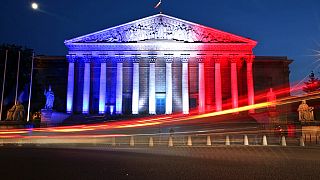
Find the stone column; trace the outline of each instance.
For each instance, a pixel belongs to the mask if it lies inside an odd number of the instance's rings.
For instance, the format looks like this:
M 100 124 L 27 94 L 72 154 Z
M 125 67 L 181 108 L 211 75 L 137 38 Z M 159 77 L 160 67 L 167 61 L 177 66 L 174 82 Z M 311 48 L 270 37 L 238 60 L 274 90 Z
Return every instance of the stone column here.
M 117 66 L 116 89 L 116 114 L 122 114 L 122 108 L 123 90 L 123 59 L 124 61 L 123 57 L 117 57 Z
M 215 57 L 214 59 L 215 63 L 215 101 L 216 111 L 221 111 L 222 109 L 222 95 L 221 78 L 221 72 L 220 61 L 219 57 Z
M 84 64 L 85 62 L 84 71 L 83 94 L 83 101 L 82 112 L 83 114 L 87 114 L 89 113 L 89 109 L 90 91 L 90 67 L 91 61 L 90 63 L 91 57 L 89 56 L 84 56 L 83 58 Z
M 103 114 L 105 113 L 106 95 L 106 65 L 107 57 L 105 56 L 99 56 L 100 63 L 100 75 L 99 98 L 99 114 Z
M 247 71 L 247 82 L 248 98 L 248 105 L 253 105 L 254 103 L 254 89 L 253 78 L 252 65 L 254 56 L 252 55 L 250 55 L 247 59 L 246 57 Z M 253 109 L 248 112 L 253 113 L 254 113 L 254 109 Z
M 238 106 L 238 89 L 237 72 L 237 62 L 238 60 L 233 56 L 234 57 L 230 57 L 230 60 L 229 58 L 231 65 L 231 90 L 232 104 L 232 108 L 237 108 Z
M 172 103 L 172 67 L 173 57 L 171 56 L 167 56 L 166 58 L 165 56 L 166 64 L 166 109 L 165 114 L 172 114 L 172 108 L 173 110 Z
M 133 65 L 133 82 L 132 99 L 132 114 L 138 114 L 139 112 L 139 57 L 132 57 Z
M 182 110 L 183 114 L 189 114 L 189 92 L 188 87 L 189 89 L 188 82 L 188 61 L 189 57 L 183 57 L 181 58 L 182 64 Z
M 205 111 L 205 81 L 204 64 L 204 59 L 203 57 L 199 57 L 198 60 L 198 74 L 199 72 L 198 79 L 198 87 L 199 105 L 198 109 L 199 113 L 204 113 Z
M 73 111 L 73 104 L 74 86 L 74 64 L 76 59 L 75 56 L 69 55 L 67 55 L 67 59 L 69 63 L 68 72 L 68 79 L 67 96 L 67 107 L 66 112 L 68 113 L 72 113 Z
M 156 57 L 149 57 L 149 114 L 156 114 L 156 100 L 155 83 L 155 65 Z

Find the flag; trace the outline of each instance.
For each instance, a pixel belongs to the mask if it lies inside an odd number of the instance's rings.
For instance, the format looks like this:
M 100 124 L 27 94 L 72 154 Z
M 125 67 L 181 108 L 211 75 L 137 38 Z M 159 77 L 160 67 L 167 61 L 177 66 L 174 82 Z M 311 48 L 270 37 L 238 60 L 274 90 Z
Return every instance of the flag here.
M 155 9 L 159 7 L 161 3 L 161 0 L 155 5 L 157 6 L 154 6 Z

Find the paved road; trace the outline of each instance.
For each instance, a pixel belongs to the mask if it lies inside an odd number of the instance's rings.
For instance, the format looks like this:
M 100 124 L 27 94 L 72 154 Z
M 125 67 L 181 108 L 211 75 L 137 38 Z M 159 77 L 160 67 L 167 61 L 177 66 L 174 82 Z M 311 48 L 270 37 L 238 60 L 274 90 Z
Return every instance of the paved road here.
M 54 147 L 6 147 L 0 147 L 0 170 L 1 180 L 10 179 L 78 179 L 189 179 L 320 179 L 320 149 L 314 148 L 306 148 L 258 147 L 254 146 L 246 147 L 215 147 L 207 148 L 203 147 L 191 148 L 184 147 L 176 148 L 122 148 L 90 147 L 86 148 L 82 147 Z

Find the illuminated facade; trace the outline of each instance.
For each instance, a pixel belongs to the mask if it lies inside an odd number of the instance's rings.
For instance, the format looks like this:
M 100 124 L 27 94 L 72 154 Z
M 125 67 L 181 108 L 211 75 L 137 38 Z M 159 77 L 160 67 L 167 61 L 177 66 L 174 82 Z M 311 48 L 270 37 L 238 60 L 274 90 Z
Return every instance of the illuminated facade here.
M 65 41 L 67 47 L 69 51 L 67 57 L 68 63 L 67 112 L 111 114 L 170 114 L 176 112 L 187 114 L 194 109 L 201 113 L 207 111 L 219 111 L 226 108 L 235 108 L 241 105 L 254 104 L 254 98 L 253 63 L 254 57 L 252 49 L 257 45 L 256 41 L 186 21 L 162 14 L 152 16 L 101 31 Z M 240 96 L 245 102 L 240 101 Z

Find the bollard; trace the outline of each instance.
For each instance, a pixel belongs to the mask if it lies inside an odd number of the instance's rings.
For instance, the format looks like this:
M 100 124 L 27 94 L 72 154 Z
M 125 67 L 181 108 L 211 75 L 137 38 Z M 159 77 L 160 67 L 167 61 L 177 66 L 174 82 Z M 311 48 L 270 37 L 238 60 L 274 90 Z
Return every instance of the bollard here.
M 17 146 L 18 144 L 18 146 L 22 146 L 22 139 L 19 139 L 18 142 Z
M 281 139 L 281 146 L 287 146 L 286 141 L 286 140 L 285 136 L 282 136 Z
M 207 141 L 206 145 L 209 146 L 213 145 L 212 144 L 211 141 L 211 137 L 209 136 L 207 136 Z
M 229 146 L 230 144 L 230 140 L 228 135 L 226 136 L 225 145 Z
M 189 134 L 187 141 L 187 146 L 192 146 L 192 140 L 190 135 Z
M 303 136 L 301 136 L 300 139 L 300 146 L 304 147 L 305 145 Z
M 116 146 L 116 138 L 114 137 L 112 137 L 112 146 Z
M 129 143 L 132 148 L 134 145 L 134 137 L 132 135 L 130 138 L 130 142 Z
M 4 140 L 2 139 L 0 139 L 0 146 L 4 146 Z
M 150 137 L 149 140 L 149 147 L 153 147 L 154 145 L 153 141 L 153 137 Z
M 267 140 L 267 139 L 266 135 L 263 136 L 263 140 L 262 144 L 263 146 L 267 146 L 268 145 Z
M 247 145 L 245 146 L 249 145 L 249 143 L 248 136 L 246 135 L 244 135 L 244 145 Z
M 173 147 L 173 139 L 171 135 L 169 136 L 168 147 Z

